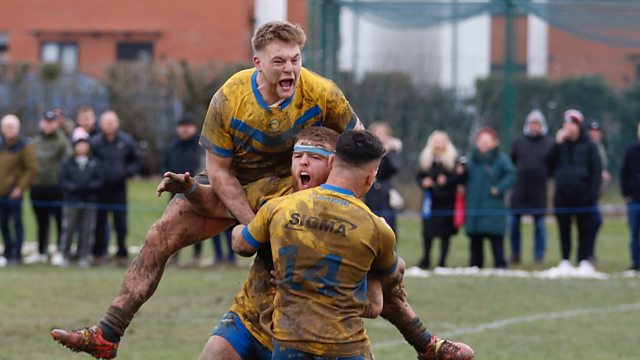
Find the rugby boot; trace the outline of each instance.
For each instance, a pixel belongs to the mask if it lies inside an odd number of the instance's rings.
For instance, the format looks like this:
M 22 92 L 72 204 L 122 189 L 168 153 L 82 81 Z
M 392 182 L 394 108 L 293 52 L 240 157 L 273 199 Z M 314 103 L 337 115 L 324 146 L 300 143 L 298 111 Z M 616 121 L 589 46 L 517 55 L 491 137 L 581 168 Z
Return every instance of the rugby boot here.
M 440 339 L 436 336 L 432 336 L 425 352 L 418 354 L 418 360 L 472 360 L 474 356 L 472 348 L 464 343 L 451 341 L 443 339 Z
M 53 329 L 50 333 L 54 340 L 75 352 L 85 352 L 97 359 L 112 359 L 116 357 L 119 343 L 114 343 L 104 339 L 102 329 L 95 325 L 87 328 L 73 330 Z

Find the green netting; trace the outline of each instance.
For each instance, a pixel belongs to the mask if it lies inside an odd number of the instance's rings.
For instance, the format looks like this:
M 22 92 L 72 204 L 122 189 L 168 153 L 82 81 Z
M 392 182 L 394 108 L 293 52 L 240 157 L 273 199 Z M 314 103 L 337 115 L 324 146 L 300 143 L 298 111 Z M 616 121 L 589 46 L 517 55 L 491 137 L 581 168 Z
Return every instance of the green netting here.
M 507 4 L 513 4 L 520 13 L 534 14 L 550 24 L 577 36 L 613 45 L 635 47 L 640 47 L 640 0 L 562 0 L 558 1 L 530 0 L 417 0 L 410 1 L 396 0 L 379 1 L 375 0 L 336 0 L 335 3 L 351 10 L 369 21 L 388 27 L 399 28 L 423 28 L 466 19 L 480 14 L 504 14 Z

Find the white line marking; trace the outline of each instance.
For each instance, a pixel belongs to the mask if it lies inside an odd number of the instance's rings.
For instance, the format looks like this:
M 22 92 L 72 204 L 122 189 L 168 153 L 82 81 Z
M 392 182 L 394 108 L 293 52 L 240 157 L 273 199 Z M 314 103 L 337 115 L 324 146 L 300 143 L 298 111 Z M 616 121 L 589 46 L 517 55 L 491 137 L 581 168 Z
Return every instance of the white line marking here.
M 550 320 L 570 318 L 599 314 L 628 312 L 633 311 L 640 311 L 640 303 L 624 304 L 611 307 L 605 307 L 586 309 L 577 309 L 565 311 L 546 313 L 527 316 L 510 318 L 499 320 L 470 327 L 462 328 L 447 332 L 437 335 L 445 338 L 451 338 L 471 334 L 481 333 L 486 331 L 495 330 L 513 325 L 528 323 L 544 320 Z M 374 343 L 372 347 L 375 349 L 391 347 L 407 344 L 403 338 L 402 340 L 394 340 Z

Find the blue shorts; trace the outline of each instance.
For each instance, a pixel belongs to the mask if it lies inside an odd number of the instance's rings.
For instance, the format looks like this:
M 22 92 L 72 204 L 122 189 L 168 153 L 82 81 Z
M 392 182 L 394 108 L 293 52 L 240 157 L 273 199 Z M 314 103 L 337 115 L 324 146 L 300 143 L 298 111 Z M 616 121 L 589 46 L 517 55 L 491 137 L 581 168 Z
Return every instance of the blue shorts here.
M 223 316 L 219 324 L 213 329 L 212 336 L 218 336 L 224 338 L 234 349 L 243 360 L 270 360 L 272 356 L 271 351 L 254 338 L 244 325 L 238 315 L 233 312 L 226 312 Z
M 272 360 L 373 360 L 374 358 L 371 352 L 365 354 L 349 357 L 333 357 L 317 355 L 312 354 L 303 352 L 295 349 L 289 348 L 285 345 L 284 346 L 280 344 L 275 340 L 273 340 L 274 348 Z

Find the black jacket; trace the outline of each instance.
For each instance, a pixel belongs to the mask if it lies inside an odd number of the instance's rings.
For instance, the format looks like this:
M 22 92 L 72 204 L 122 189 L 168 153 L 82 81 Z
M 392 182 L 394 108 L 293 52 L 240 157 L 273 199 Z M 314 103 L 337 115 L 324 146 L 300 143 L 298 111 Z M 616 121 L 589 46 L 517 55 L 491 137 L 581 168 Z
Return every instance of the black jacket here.
M 601 162 L 597 147 L 586 135 L 582 130 L 578 140 L 574 142 L 570 141 L 566 141 L 561 144 L 555 143 L 547 159 L 549 167 L 555 179 L 555 205 L 584 206 L 594 205 L 597 200 L 599 192 L 601 179 Z
M 625 154 L 620 175 L 621 190 L 624 197 L 631 197 L 633 202 L 640 202 L 640 142 L 628 148 Z
M 401 162 L 399 153 L 395 151 L 391 151 L 384 156 L 381 160 L 375 182 L 369 191 L 365 196 L 364 200 L 368 207 L 375 212 L 378 211 L 393 212 L 389 204 L 389 192 L 393 185 L 390 179 L 400 170 Z
M 141 158 L 136 144 L 131 136 L 127 133 L 122 131 L 118 131 L 114 140 L 109 143 L 103 133 L 99 133 L 91 138 L 91 152 L 104 168 L 103 186 L 108 187 L 124 187 L 127 178 L 139 173 L 141 162 Z
M 554 143 L 550 137 L 546 136 L 538 136 L 534 137 L 522 135 L 512 142 L 510 150 L 510 157 L 516 169 L 517 180 L 512 192 L 511 201 L 511 208 L 518 209 L 542 209 L 546 208 L 547 191 L 547 184 L 549 173 L 545 160 L 552 148 Z
M 422 183 L 423 179 L 429 177 L 435 182 L 439 175 L 444 175 L 447 179 L 446 183 L 442 186 L 435 184 L 431 189 L 431 210 L 433 215 L 424 222 L 423 234 L 428 237 L 448 237 L 456 233 L 456 229 L 453 221 L 453 213 L 457 188 L 458 184 L 463 184 L 466 180 L 466 173 L 462 175 L 458 175 L 453 171 L 448 170 L 439 162 L 434 161 L 431 168 L 426 171 L 421 169 L 416 175 L 416 179 L 420 188 L 424 190 Z
M 187 140 L 176 139 L 168 148 L 165 155 L 161 171 L 163 173 L 170 171 L 176 173 L 181 173 L 190 172 L 192 176 L 195 176 L 197 171 L 201 170 L 202 166 L 202 159 L 204 155 L 204 150 L 198 143 L 199 138 L 198 134 L 191 139 Z
M 63 196 L 65 203 L 82 202 L 95 202 L 97 198 L 96 190 L 102 186 L 102 170 L 97 160 L 90 155 L 89 160 L 84 169 L 81 169 L 76 161 L 74 156 L 69 156 L 63 162 L 60 171 L 60 182 L 63 192 Z

